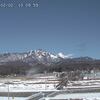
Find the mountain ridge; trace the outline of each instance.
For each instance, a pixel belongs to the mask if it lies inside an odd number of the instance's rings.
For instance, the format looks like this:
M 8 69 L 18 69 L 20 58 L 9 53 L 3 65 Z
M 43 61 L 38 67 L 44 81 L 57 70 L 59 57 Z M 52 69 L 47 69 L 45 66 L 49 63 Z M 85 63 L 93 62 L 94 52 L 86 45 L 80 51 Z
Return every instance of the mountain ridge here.
M 28 59 L 32 60 L 36 60 L 43 63 L 44 62 L 45 63 L 49 63 L 53 62 L 58 61 L 61 59 L 71 58 L 71 55 L 67 55 L 69 56 L 62 54 L 64 53 L 58 53 L 57 55 L 44 51 L 40 49 L 38 50 L 33 50 L 35 51 L 32 50 L 27 52 L 17 53 L 6 53 L 0 54 L 0 60 L 1 64 L 3 62 L 15 61 L 20 60 L 26 61 Z
M 70 58 L 69 56 L 62 54 L 64 53 L 60 53 L 60 57 L 59 54 L 57 55 L 41 50 L 34 50 L 36 51 L 31 50 L 31 51 L 20 53 L 8 53 L 0 54 L 0 75 L 19 74 L 17 75 L 22 74 L 27 74 L 30 70 L 34 72 L 40 73 L 45 71 L 50 72 L 58 71 L 59 72 L 63 71 L 82 70 L 80 71 L 84 70 L 88 71 L 94 69 L 100 69 L 100 60 L 94 59 L 90 57 L 86 56 L 87 57 L 79 57 L 75 58 L 71 56 Z

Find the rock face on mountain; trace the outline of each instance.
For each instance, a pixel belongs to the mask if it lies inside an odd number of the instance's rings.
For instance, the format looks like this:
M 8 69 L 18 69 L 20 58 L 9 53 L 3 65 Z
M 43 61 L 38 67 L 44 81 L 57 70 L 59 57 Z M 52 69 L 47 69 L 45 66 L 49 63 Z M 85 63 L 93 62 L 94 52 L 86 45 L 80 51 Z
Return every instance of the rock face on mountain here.
M 65 55 L 62 53 L 58 53 L 57 55 L 44 51 L 40 49 L 38 50 L 32 51 L 32 50 L 28 52 L 18 53 L 8 53 L 0 54 L 0 75 L 9 75 L 11 74 L 24 75 L 31 71 L 30 70 L 34 72 L 35 73 L 42 73 L 46 71 L 48 72 L 59 71 L 63 71 L 80 70 L 85 70 L 100 69 L 100 60 L 98 60 L 88 57 L 83 57 L 73 58 L 71 54 Z
M 8 53 L 0 54 L 0 64 L 6 63 L 9 62 L 17 61 L 21 61 L 31 64 L 37 63 L 48 64 L 50 65 L 51 63 L 60 61 L 62 59 L 71 58 L 71 55 L 64 55 L 63 53 L 59 53 L 56 55 L 49 53 L 40 49 L 38 50 L 32 51 L 32 50 L 28 52 L 20 53 Z

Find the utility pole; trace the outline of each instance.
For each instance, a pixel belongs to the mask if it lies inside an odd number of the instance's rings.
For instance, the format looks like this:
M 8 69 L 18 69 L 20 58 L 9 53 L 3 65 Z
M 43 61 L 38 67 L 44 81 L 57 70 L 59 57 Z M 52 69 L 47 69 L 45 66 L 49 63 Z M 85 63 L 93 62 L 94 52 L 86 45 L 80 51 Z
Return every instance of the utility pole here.
M 45 70 L 44 74 L 45 72 L 45 91 L 46 89 L 46 80 L 47 82 L 46 78 L 46 74 L 47 72 Z
M 9 97 L 9 81 L 8 84 L 8 100 L 10 100 Z

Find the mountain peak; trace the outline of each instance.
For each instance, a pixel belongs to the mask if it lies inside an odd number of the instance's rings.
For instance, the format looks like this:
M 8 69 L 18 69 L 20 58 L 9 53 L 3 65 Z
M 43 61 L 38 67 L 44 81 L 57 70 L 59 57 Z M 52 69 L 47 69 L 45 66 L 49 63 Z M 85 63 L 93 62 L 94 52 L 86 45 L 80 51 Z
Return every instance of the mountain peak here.
M 45 51 L 41 49 L 37 49 L 39 50 L 30 50 L 29 52 L 17 53 L 8 53 L 0 54 L 0 64 L 8 62 L 18 61 L 27 62 L 25 63 L 30 63 L 31 65 L 35 63 L 49 64 L 53 64 L 52 63 L 61 61 L 65 59 L 66 60 L 71 58 L 72 59 L 78 61 L 89 61 L 94 60 L 94 59 L 87 56 L 86 57 L 82 57 L 74 58 L 72 54 L 68 54 L 66 55 L 61 52 L 57 54 L 55 54 Z

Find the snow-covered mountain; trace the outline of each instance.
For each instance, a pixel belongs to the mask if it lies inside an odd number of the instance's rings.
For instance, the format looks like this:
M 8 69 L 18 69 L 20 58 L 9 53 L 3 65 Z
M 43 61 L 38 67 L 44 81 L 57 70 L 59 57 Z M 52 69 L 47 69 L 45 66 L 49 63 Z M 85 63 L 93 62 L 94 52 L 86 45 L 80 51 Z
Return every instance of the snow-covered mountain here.
M 71 54 L 65 55 L 63 53 L 53 54 L 40 49 L 38 50 L 33 50 L 35 51 L 32 50 L 27 52 L 21 53 L 8 53 L 0 54 L 0 64 L 8 62 L 18 61 L 22 61 L 30 64 L 33 64 L 38 62 L 39 63 L 47 64 L 51 64 L 51 63 L 60 61 L 61 59 L 72 58 L 72 55 Z
M 81 70 L 90 70 L 95 68 L 96 69 L 100 68 L 100 60 L 98 60 L 88 57 L 82 57 L 74 58 L 71 54 L 65 55 L 62 53 L 54 54 L 40 49 L 38 50 L 34 50 L 34 51 L 32 50 L 27 52 L 19 53 L 8 53 L 0 54 L 0 75 L 8 75 L 12 74 L 23 75 L 28 75 L 26 74 L 30 72 L 30 70 L 34 73 L 44 73 L 45 71 L 50 72 L 57 71 L 61 72 L 62 71 Z

